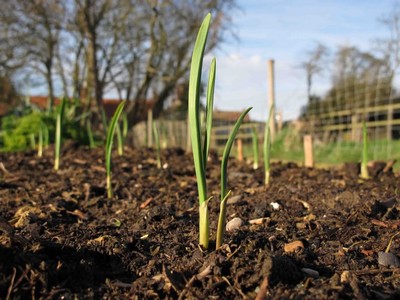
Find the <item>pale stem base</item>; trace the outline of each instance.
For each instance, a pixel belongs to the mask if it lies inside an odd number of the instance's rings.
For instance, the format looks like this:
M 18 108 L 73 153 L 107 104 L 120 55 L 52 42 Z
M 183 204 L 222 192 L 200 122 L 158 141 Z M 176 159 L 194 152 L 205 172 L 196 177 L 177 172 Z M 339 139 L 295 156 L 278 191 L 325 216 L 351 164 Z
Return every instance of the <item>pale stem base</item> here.
M 111 199 L 113 197 L 113 193 L 111 183 L 111 176 L 107 176 L 106 181 L 107 193 L 107 197 Z
M 199 243 L 204 249 L 208 249 L 209 243 L 209 216 L 208 205 L 208 201 L 204 201 L 201 205 L 200 203 L 199 212 L 199 235 L 200 233 L 199 239 Z

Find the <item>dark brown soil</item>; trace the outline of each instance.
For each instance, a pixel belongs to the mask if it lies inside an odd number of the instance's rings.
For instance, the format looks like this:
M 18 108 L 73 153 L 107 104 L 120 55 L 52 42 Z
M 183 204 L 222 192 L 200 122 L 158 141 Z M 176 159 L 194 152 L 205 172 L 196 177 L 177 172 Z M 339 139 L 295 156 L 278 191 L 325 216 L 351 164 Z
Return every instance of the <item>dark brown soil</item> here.
M 274 164 L 269 188 L 263 188 L 263 169 L 253 171 L 250 166 L 230 160 L 228 186 L 234 196 L 241 195 L 241 199 L 228 206 L 227 221 L 239 216 L 245 222 L 237 231 L 227 233 L 225 247 L 214 251 L 214 239 L 219 207 L 219 163 L 215 159 L 209 162 L 209 194 L 214 197 L 210 202 L 211 236 L 210 250 L 202 251 L 198 246 L 198 215 L 197 188 L 191 156 L 178 149 L 163 151 L 163 161 L 169 165 L 166 169 L 157 170 L 153 150 L 126 150 L 123 157 L 114 156 L 113 175 L 114 199 L 106 199 L 104 157 L 102 149 L 91 150 L 70 146 L 64 151 L 59 172 L 53 171 L 52 150 L 48 149 L 43 158 L 37 158 L 35 153 L 1 154 L 0 159 L 9 173 L 0 170 L 0 299 L 265 299 L 400 299 L 400 269 L 396 262 L 390 267 L 378 264 L 378 252 L 385 251 L 392 237 L 399 232 L 400 178 L 389 172 L 364 182 L 345 170 L 318 170 L 299 167 L 294 164 Z M 393 238 L 389 251 L 397 256 L 400 252 L 400 235 Z M 260 217 L 265 219 L 261 224 L 249 224 Z M 296 242 L 298 247 L 290 248 L 292 242 Z

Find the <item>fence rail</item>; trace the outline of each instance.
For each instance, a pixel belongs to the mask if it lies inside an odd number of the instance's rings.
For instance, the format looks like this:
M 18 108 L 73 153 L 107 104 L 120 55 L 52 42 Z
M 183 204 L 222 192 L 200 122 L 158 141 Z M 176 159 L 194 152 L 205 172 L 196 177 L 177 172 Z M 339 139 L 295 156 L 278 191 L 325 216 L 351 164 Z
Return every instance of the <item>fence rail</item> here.
M 158 119 L 154 121 L 160 132 L 160 140 L 163 147 L 178 147 L 186 149 L 191 145 L 188 141 L 188 137 L 187 120 L 181 120 L 175 121 L 169 120 Z M 130 135 L 131 143 L 136 147 L 143 147 L 148 146 L 149 127 L 150 125 L 145 122 L 141 122 L 134 127 Z M 217 125 L 213 127 L 211 135 L 211 148 L 218 148 L 221 144 L 225 144 L 231 131 L 235 124 L 229 125 Z M 259 140 L 262 140 L 264 131 L 264 124 L 257 122 L 250 122 L 246 123 L 243 123 L 237 135 L 237 139 L 242 139 L 244 143 L 250 143 L 252 136 L 251 129 L 255 128 L 259 136 Z

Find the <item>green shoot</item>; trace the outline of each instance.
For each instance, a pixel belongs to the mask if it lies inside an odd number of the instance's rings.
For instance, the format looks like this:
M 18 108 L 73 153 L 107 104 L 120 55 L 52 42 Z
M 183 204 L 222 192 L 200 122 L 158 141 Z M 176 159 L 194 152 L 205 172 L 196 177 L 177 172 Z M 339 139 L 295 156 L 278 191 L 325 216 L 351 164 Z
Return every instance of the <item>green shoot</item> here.
M 42 157 L 43 153 L 43 128 L 42 123 L 39 128 L 38 135 L 38 157 Z
M 264 169 L 265 179 L 265 183 L 266 187 L 269 184 L 270 180 L 270 164 L 271 144 L 271 135 L 269 123 L 273 115 L 274 108 L 273 105 L 270 109 L 269 114 L 267 120 L 265 124 L 264 140 L 263 147 Z
M 35 136 L 32 132 L 29 136 L 30 140 L 31 147 L 33 150 L 36 149 L 36 145 Z
M 153 122 L 152 127 L 153 127 L 153 131 L 156 147 L 157 164 L 157 168 L 160 169 L 161 169 L 162 165 L 161 164 L 160 145 L 160 143 L 159 132 L 155 122 Z
M 168 131 L 166 127 L 164 126 L 165 127 L 161 127 L 160 138 L 160 142 L 162 150 L 163 149 L 167 149 L 168 147 Z
M 89 141 L 89 145 L 90 149 L 92 149 L 96 146 L 95 145 L 93 134 L 93 131 L 92 131 L 90 119 L 88 118 L 86 122 L 86 128 Z
M 210 146 L 211 138 L 212 124 L 214 96 L 215 83 L 216 67 L 216 60 L 217 59 L 213 58 L 210 66 L 208 82 L 207 91 L 207 105 L 206 109 L 207 109 L 205 118 L 206 120 L 206 127 L 205 131 L 203 155 L 204 155 L 203 160 L 205 166 L 208 159 L 208 155 Z
M 229 155 L 236 136 L 243 121 L 243 120 L 247 114 L 252 108 L 248 108 L 241 114 L 229 136 L 228 140 L 225 146 L 221 163 L 221 196 L 220 211 L 218 223 L 216 243 L 216 249 L 220 248 L 223 242 L 225 230 L 226 212 L 226 201 L 228 197 L 227 188 L 227 167 Z
M 125 141 L 126 138 L 128 133 L 128 129 L 129 127 L 127 114 L 124 111 L 121 116 L 122 122 L 122 136 Z
M 122 101 L 118 106 L 112 118 L 107 131 L 107 135 L 105 153 L 106 172 L 106 176 L 107 194 L 108 198 L 112 198 L 113 197 L 113 193 L 111 183 L 111 159 L 113 140 L 116 128 L 118 125 L 118 121 L 124 107 L 126 101 Z
M 253 168 L 254 170 L 258 169 L 259 163 L 259 154 L 258 135 L 257 130 L 254 125 L 251 129 L 252 131 L 252 137 L 253 155 Z
M 44 147 L 47 147 L 49 144 L 49 131 L 47 125 L 44 123 L 42 123 L 43 135 L 43 143 Z
M 117 151 L 119 156 L 122 156 L 123 154 L 123 137 L 119 124 L 117 124 L 116 127 L 117 143 Z
M 205 166 L 206 161 L 204 159 L 206 153 L 202 151 L 201 138 L 200 115 L 199 101 L 200 95 L 200 88 L 202 65 L 206 41 L 211 19 L 211 14 L 209 13 L 205 18 L 199 30 L 196 40 L 192 56 L 190 73 L 188 101 L 189 121 L 194 162 L 197 181 L 199 201 L 199 241 L 200 245 L 207 249 L 209 244 L 209 216 L 207 202 L 207 192 Z
M 360 173 L 361 178 L 366 179 L 370 178 L 369 177 L 367 165 L 368 161 L 368 142 L 367 127 L 365 121 L 363 123 L 363 127 L 362 131 L 363 135 L 363 148 L 361 166 L 361 175 Z
M 62 126 L 64 115 L 65 108 L 66 104 L 66 98 L 63 98 L 60 105 L 57 108 L 56 124 L 55 139 L 55 154 L 54 165 L 54 169 L 57 170 L 59 169 L 60 158 L 60 154 L 62 138 Z
M 107 119 L 104 107 L 102 105 L 100 108 L 100 114 L 103 127 L 104 133 L 107 133 L 108 132 L 108 128 Z

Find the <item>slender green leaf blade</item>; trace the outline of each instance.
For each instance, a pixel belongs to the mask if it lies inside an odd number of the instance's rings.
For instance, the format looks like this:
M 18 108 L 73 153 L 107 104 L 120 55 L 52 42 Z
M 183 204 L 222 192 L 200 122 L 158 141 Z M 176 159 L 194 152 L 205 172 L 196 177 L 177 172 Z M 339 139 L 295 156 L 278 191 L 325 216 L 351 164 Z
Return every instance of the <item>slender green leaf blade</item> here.
M 251 107 L 242 112 L 242 113 L 236 122 L 228 138 L 227 142 L 225 146 L 221 163 L 221 199 L 225 198 L 227 186 L 227 167 L 229 155 L 236 136 L 243 121 L 243 120 L 248 113 L 252 108 L 253 107 Z
M 211 63 L 209 74 L 207 93 L 207 102 L 206 109 L 207 107 L 206 116 L 206 127 L 204 143 L 204 149 L 203 147 L 204 154 L 203 161 L 205 165 L 207 161 L 210 145 L 211 140 L 212 124 L 213 113 L 214 99 L 215 79 L 216 71 L 216 60 L 214 57 Z M 203 168 L 206 169 L 206 167 Z
M 119 118 L 122 112 L 126 102 L 122 101 L 118 106 L 112 118 L 109 126 L 108 127 L 106 143 L 106 154 L 105 152 L 106 168 L 107 176 L 110 176 L 111 172 L 111 158 L 113 139 L 116 130 L 116 126 L 118 123 Z
M 271 106 L 269 112 L 268 117 L 266 121 L 265 126 L 264 137 L 263 148 L 264 170 L 266 173 L 268 169 L 269 171 L 270 153 L 271 142 L 270 139 L 270 121 L 273 116 L 274 110 L 274 106 Z
M 190 73 L 188 102 L 189 118 L 192 147 L 199 194 L 199 201 L 200 205 L 206 201 L 206 194 L 205 165 L 203 160 L 203 156 L 201 142 L 201 135 L 199 107 L 200 86 L 201 78 L 202 62 L 211 19 L 211 14 L 208 14 L 205 18 L 200 28 L 195 44 L 192 56 Z

